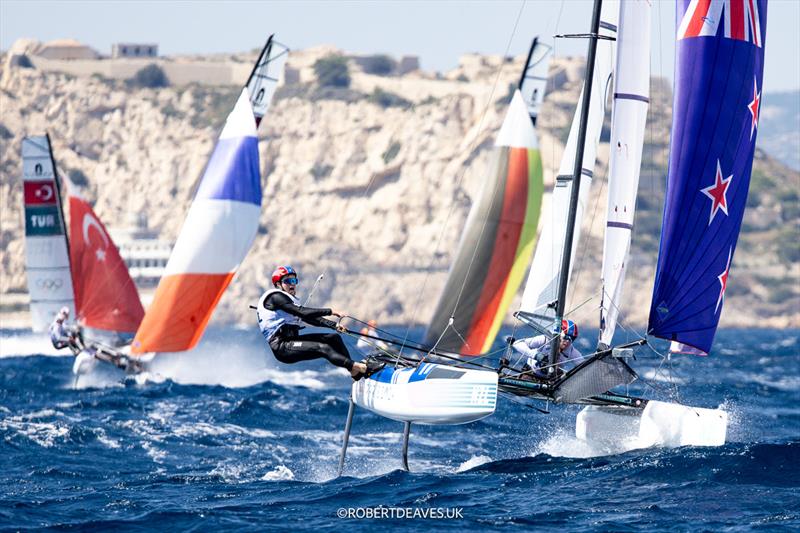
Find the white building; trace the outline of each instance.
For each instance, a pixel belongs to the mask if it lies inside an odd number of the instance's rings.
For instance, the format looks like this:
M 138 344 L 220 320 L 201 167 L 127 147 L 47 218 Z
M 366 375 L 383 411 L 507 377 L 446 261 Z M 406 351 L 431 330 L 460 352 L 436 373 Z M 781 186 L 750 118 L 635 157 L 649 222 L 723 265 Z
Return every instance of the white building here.
M 129 58 L 152 57 L 158 57 L 158 45 L 153 43 L 116 43 L 112 45 L 112 58 Z
M 143 289 L 156 287 L 163 274 L 172 249 L 171 244 L 158 238 L 158 234 L 148 229 L 146 216 L 141 213 L 130 213 L 125 227 L 107 228 L 119 250 L 120 254 L 127 266 L 131 277 L 139 288 Z

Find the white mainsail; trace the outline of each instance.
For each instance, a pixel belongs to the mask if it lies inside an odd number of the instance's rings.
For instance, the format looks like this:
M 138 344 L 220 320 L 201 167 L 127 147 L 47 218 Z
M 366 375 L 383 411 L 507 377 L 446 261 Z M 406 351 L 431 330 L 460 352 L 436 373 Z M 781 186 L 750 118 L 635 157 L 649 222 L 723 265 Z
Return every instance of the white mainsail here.
M 549 66 L 552 59 L 552 47 L 540 41 L 537 36 L 533 42 L 529 54 L 528 59 L 521 78 L 519 89 L 528 109 L 528 113 L 535 125 L 537 117 L 541 108 L 545 96 Z
M 279 81 L 283 73 L 285 64 L 288 58 L 288 48 L 274 40 L 274 35 L 271 35 L 261 52 L 249 79 L 246 84 L 257 126 L 266 114 L 272 101 Z
M 46 331 L 54 316 L 60 308 L 66 306 L 74 316 L 74 298 L 69 256 L 63 212 L 49 137 L 45 136 L 29 136 L 22 141 L 23 178 L 25 210 L 25 238 L 26 260 L 32 329 L 36 332 Z
M 615 331 L 630 248 L 641 162 L 646 120 L 649 104 L 651 17 L 650 0 L 624 0 L 621 5 L 612 118 L 607 215 L 603 256 L 600 330 L 599 343 L 610 346 Z
M 564 245 L 568 211 L 581 115 L 579 108 L 574 116 L 567 143 L 558 173 L 550 204 L 550 213 L 543 216 L 543 227 L 536 250 L 519 311 L 542 316 L 545 322 L 554 317 L 554 309 L 546 307 L 557 299 L 560 266 Z M 602 39 L 597 42 L 596 58 L 592 86 L 579 198 L 572 249 L 573 258 L 580 239 L 580 229 L 593 175 L 597 149 L 605 113 L 607 97 L 610 86 L 616 46 L 614 40 Z M 600 35 L 616 39 L 619 3 L 611 0 L 603 3 L 601 14 Z

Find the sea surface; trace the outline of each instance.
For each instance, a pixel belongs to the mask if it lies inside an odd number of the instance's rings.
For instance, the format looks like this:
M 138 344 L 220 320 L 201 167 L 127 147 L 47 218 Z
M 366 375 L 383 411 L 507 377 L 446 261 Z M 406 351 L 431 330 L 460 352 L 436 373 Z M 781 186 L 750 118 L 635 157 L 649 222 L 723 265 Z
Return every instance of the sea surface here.
M 257 330 L 213 329 L 194 352 L 157 358 L 150 380 L 140 384 L 112 371 L 99 371 L 74 383 L 71 373 L 72 357 L 58 356 L 43 336 L 19 330 L 0 330 L 0 530 L 56 529 L 173 530 L 428 530 L 433 527 L 453 530 L 622 531 L 788 531 L 800 529 L 800 331 L 721 330 L 710 357 L 679 356 L 666 363 L 648 348 L 639 349 L 633 364 L 643 379 L 629 392 L 729 411 L 728 443 L 718 447 L 659 447 L 626 451 L 594 448 L 573 435 L 577 406 L 550 406 L 546 415 L 501 395 L 496 415 L 465 426 L 414 426 L 411 431 L 410 472 L 401 471 L 401 424 L 357 409 L 344 477 L 335 476 L 348 404 L 349 376 L 319 361 L 291 366 L 277 364 L 263 347 Z M 590 334 L 578 346 L 588 349 Z

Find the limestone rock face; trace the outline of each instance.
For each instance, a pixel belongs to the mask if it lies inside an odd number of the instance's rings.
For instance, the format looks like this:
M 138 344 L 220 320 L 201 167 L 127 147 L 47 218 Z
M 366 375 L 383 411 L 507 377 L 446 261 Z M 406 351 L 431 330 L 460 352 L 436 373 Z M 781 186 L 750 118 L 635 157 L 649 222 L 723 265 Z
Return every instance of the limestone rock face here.
M 351 68 L 352 87 L 339 93 L 314 92 L 313 61 L 337 50 L 327 46 L 292 54 L 288 66 L 299 74 L 280 91 L 260 129 L 263 202 L 259 231 L 253 246 L 212 319 L 216 323 L 250 323 L 254 319 L 248 307 L 268 285 L 270 273 L 277 264 L 292 264 L 300 273 L 302 298 L 321 274 L 325 275 L 310 304 L 342 309 L 355 316 L 385 323 L 426 323 L 435 306 L 470 207 L 478 192 L 509 100 L 509 87 L 516 83 L 524 58 L 465 56 L 458 68 L 439 77 L 417 71 L 401 77 L 372 76 Z M 123 225 L 130 212 L 145 213 L 149 225 L 168 241 L 177 238 L 197 181 L 241 87 L 188 85 L 161 89 L 133 89 L 123 82 L 6 66 L 0 76 L 0 132 L 9 132 L 0 145 L 0 292 L 4 327 L 15 316 L 21 326 L 26 322 L 24 257 L 20 147 L 23 136 L 49 132 L 60 172 L 81 171 L 90 181 L 86 195 L 107 226 Z M 759 203 L 748 211 L 722 319 L 723 325 L 800 325 L 797 263 L 781 255 L 776 239 L 800 216 L 780 205 L 781 189 L 762 189 L 753 178 Z M 669 138 L 671 95 L 663 80 L 654 80 L 637 221 L 623 313 L 626 323 L 641 326 L 646 321 L 660 226 Z M 587 327 L 596 327 L 608 152 L 604 144 L 600 150 L 574 280 L 569 302 Z M 553 90 L 547 95 L 538 126 L 546 182 L 552 186 L 582 82 L 582 61 L 563 57 L 552 64 Z M 759 152 L 755 169 L 770 183 L 797 181 L 797 175 Z M 367 96 L 376 88 L 402 97 L 407 104 L 384 107 Z

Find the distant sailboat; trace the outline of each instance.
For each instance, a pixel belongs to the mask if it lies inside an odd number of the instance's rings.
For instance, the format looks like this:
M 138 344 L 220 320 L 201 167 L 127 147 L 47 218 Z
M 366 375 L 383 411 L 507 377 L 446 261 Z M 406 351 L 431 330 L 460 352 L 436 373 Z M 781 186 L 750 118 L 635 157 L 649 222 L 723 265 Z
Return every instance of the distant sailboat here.
M 144 313 L 137 290 L 119 253 L 104 225 L 69 180 L 58 177 L 49 136 L 26 137 L 22 144 L 26 219 L 26 267 L 31 297 L 32 326 L 34 331 L 45 331 L 61 307 L 68 306 L 80 325 L 108 334 L 131 334 L 136 331 Z M 66 225 L 60 195 L 62 181 L 68 184 L 69 218 L 68 236 L 64 229 Z

